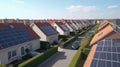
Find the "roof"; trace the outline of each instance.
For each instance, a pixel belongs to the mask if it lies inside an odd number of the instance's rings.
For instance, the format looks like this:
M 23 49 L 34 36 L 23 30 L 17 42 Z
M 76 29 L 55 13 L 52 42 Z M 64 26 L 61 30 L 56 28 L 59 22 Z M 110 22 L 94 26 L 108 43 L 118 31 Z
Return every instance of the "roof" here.
M 94 54 L 96 50 L 97 45 L 96 44 L 92 46 L 92 47 L 86 60 L 83 67 L 90 67 L 90 65 L 92 61 Z
M 9 23 L 14 23 L 15 21 L 15 19 L 4 19 L 0 19 L 0 23 L 3 23 L 3 20 L 4 20 Z
M 120 63 L 120 48 L 119 50 L 120 46 L 119 43 L 120 45 L 120 38 L 115 38 L 113 39 L 105 39 L 98 42 L 97 44 L 93 45 L 93 47 L 92 47 L 90 52 L 84 64 L 84 67 L 98 67 L 96 66 L 105 67 L 119 67 L 120 65 L 119 61 Z
M 92 39 L 90 43 L 90 46 L 94 44 L 98 41 L 103 38 L 107 35 L 114 31 L 114 28 L 110 25 L 107 26 L 96 34 L 95 35 Z
M 69 29 L 66 25 L 61 22 L 55 22 L 64 32 L 69 30 Z
M 99 31 L 108 25 L 110 23 L 106 20 L 105 20 L 101 22 L 98 29 Z
M 55 23 L 57 21 L 55 20 L 47 20 L 48 23 L 51 24 Z
M 26 42 L 37 39 L 41 38 L 36 34 L 35 33 L 29 26 L 26 26 L 22 23 L 9 23 L 9 25 L 5 25 L 1 23 L 0 24 L 0 49 L 6 48 L 16 45 Z
M 33 23 L 36 24 L 43 33 L 47 36 L 54 35 L 54 34 L 58 34 L 58 32 L 54 29 L 56 28 L 53 28 L 50 24 L 46 22 L 47 23 L 43 23 L 37 22 L 39 23 Z
M 71 22 L 67 22 L 68 24 L 72 29 L 76 30 L 76 28 Z

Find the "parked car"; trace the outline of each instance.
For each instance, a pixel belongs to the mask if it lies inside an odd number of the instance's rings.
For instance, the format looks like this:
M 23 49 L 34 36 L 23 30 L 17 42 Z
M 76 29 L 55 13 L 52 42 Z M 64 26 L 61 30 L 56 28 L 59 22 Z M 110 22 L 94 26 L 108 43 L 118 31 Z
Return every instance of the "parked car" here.
M 78 49 L 79 47 L 79 41 L 75 41 L 74 43 L 73 41 L 72 48 L 73 49 Z

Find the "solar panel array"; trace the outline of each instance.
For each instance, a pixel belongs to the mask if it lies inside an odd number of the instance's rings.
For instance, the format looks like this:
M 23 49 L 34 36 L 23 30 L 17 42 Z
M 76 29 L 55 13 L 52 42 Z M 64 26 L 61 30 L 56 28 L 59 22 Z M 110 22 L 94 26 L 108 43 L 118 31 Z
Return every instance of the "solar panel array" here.
M 75 30 L 76 29 L 73 24 L 70 24 L 71 27 Z
M 59 25 L 66 31 L 70 30 L 66 27 L 66 26 L 62 24 L 63 25 Z
M 50 26 L 48 25 L 42 25 L 44 26 L 41 25 L 40 27 L 44 33 L 45 32 L 47 35 L 56 34 L 58 32 Z
M 11 28 L 9 29 L 0 29 L 0 47 L 2 48 L 6 48 L 11 46 L 18 45 L 18 44 L 26 42 L 31 40 L 34 38 L 27 32 L 28 31 L 22 28 Z
M 104 41 L 99 41 L 98 44 L 96 51 L 94 55 L 94 58 L 93 59 L 90 67 L 120 67 L 120 39 L 112 39 L 114 40 L 109 39 Z

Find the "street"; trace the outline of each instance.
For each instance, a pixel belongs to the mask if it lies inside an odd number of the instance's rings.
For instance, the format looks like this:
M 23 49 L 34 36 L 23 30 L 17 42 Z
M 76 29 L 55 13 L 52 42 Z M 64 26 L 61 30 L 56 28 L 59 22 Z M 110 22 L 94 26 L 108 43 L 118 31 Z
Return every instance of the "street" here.
M 78 50 L 73 50 L 71 47 L 73 42 L 70 44 L 65 48 L 64 49 L 59 47 L 58 50 L 58 52 L 49 58 L 38 66 L 39 67 L 68 67 L 69 64 L 77 51 Z M 89 34 L 89 31 L 83 35 L 78 37 L 79 38 L 74 41 L 78 40 L 81 41 L 82 39 L 83 38 Z M 91 30 L 93 30 L 92 28 Z

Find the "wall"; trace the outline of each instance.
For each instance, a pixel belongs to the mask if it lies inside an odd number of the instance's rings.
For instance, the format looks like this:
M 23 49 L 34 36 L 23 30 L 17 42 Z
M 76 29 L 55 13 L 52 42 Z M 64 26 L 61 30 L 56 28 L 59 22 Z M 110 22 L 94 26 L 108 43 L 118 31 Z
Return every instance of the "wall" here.
M 18 59 L 19 56 L 19 59 L 22 55 L 21 54 L 21 47 L 24 47 L 25 49 L 29 47 L 30 47 L 30 43 L 32 45 L 32 49 L 35 50 L 40 48 L 40 40 L 38 39 L 36 40 L 34 40 L 27 42 L 17 45 L 7 48 L 0 50 L 0 60 L 1 64 L 7 64 L 17 59 Z M 14 57 L 9 60 L 8 59 L 8 52 L 10 51 L 14 51 L 12 50 L 16 50 L 17 54 L 16 57 Z
M 70 30 L 70 32 L 74 32 L 74 31 L 67 23 L 65 24 Z
M 52 35 L 48 37 L 47 38 L 48 41 L 51 45 L 54 41 L 58 42 L 58 34 L 53 34 L 55 35 Z
M 55 23 L 51 25 L 54 27 L 56 27 L 56 29 L 59 33 L 59 35 L 64 35 L 64 31 Z
M 38 28 L 35 24 L 30 26 L 33 26 L 31 27 L 35 32 L 37 35 L 41 37 L 41 39 L 39 40 L 43 41 L 47 41 L 47 36 Z
M 78 28 L 75 24 L 74 22 L 71 23 L 75 26 L 76 30 L 78 30 Z

